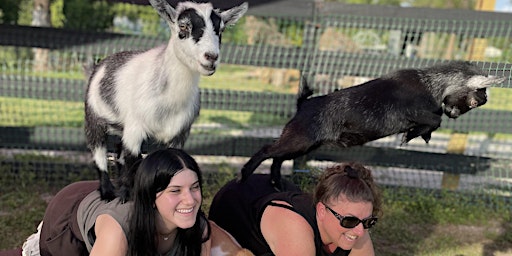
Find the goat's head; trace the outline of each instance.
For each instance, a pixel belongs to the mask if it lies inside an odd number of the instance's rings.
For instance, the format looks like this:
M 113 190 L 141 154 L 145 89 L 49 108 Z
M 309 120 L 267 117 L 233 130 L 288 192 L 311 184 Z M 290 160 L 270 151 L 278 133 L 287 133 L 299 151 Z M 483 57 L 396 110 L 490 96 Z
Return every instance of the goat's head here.
M 212 75 L 216 70 L 217 65 L 220 52 L 221 34 L 227 26 L 235 24 L 245 13 L 248 8 L 248 3 L 243 3 L 240 5 L 224 11 L 214 9 L 210 3 L 179 2 L 175 9 L 164 0 L 150 0 L 151 5 L 155 8 L 161 17 L 166 20 L 171 30 L 171 40 L 172 44 L 167 47 L 173 47 L 174 51 L 178 58 L 190 68 L 204 75 Z
M 505 79 L 504 77 L 490 76 L 486 75 L 484 72 L 474 65 L 469 63 L 456 62 L 453 71 L 451 79 L 453 85 L 448 87 L 443 98 L 443 110 L 446 115 L 451 118 L 456 118 L 472 109 L 476 108 L 483 105 L 487 102 L 487 88 L 493 85 L 502 83 Z

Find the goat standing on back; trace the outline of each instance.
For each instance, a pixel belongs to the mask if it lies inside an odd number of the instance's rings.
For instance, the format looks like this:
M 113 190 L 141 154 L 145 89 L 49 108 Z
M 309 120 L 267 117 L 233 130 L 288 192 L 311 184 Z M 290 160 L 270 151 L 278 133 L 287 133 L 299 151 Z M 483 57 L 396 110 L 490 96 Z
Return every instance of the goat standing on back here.
M 432 132 L 440 127 L 443 112 L 450 118 L 455 118 L 487 102 L 486 88 L 504 81 L 502 77 L 488 76 L 476 66 L 468 62 L 455 61 L 421 69 L 406 69 L 396 71 L 360 85 L 340 90 L 322 96 L 307 98 L 313 94 L 304 81 L 298 97 L 296 114 L 284 127 L 280 137 L 273 144 L 263 146 L 241 169 L 241 181 L 245 181 L 264 160 L 272 158 L 271 173 L 272 181 L 276 189 L 280 190 L 280 169 L 283 161 L 296 158 L 314 150 L 326 143 L 344 148 L 364 144 L 394 134 L 403 133 L 402 144 L 420 136 L 428 143 Z
M 90 72 L 85 102 L 85 132 L 87 145 L 92 152 L 99 175 L 101 197 L 105 200 L 111 200 L 116 197 L 115 188 L 109 177 L 107 159 L 107 134 L 115 134 L 122 137 L 122 150 L 118 160 L 125 165 L 120 178 L 126 181 L 120 185 L 119 195 L 123 201 L 129 199 L 129 191 L 132 181 L 128 170 L 131 164 L 140 157 L 141 147 L 144 140 L 151 138 L 168 146 L 182 148 L 187 138 L 192 124 L 199 114 L 200 100 L 198 83 L 201 75 L 211 75 L 215 72 L 220 50 L 221 34 L 226 26 L 233 25 L 244 15 L 248 7 L 247 2 L 224 11 L 214 9 L 210 3 L 179 2 L 175 9 L 164 0 L 150 0 L 151 5 L 168 24 L 171 30 L 169 43 L 146 51 L 129 51 L 117 53 L 106 58 L 98 64 L 90 68 Z

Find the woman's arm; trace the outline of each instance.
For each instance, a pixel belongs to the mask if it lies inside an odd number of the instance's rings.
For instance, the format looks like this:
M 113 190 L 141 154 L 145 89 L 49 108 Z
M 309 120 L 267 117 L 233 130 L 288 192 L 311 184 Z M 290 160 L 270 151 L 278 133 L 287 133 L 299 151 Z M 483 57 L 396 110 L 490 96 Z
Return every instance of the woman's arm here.
M 263 213 L 260 224 L 262 233 L 268 245 L 276 256 L 300 255 L 303 256 L 315 256 L 316 248 L 315 250 L 314 235 L 313 230 L 307 221 L 300 215 L 290 210 L 284 208 L 268 205 Z
M 115 256 L 126 256 L 128 249 L 128 245 L 126 236 L 119 223 L 111 216 L 106 214 L 101 214 L 103 215 L 98 216 L 95 223 L 95 229 L 96 239 L 90 254 L 90 256 L 100 256 L 104 255 Z
M 358 239 L 351 251 L 350 256 L 374 256 L 375 254 L 373 244 L 370 236 L 368 230 L 365 230 L 365 232 L 363 236 Z

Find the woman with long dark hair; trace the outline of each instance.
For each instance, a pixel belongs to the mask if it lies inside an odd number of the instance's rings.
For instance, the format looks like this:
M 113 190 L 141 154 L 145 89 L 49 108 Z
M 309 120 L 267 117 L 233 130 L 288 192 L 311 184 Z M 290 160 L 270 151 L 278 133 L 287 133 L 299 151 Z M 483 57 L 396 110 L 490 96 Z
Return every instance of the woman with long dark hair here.
M 192 157 L 182 150 L 169 148 L 151 153 L 133 166 L 135 175 L 131 201 L 122 204 L 118 198 L 108 202 L 101 200 L 97 181 L 81 181 L 69 185 L 57 193 L 48 206 L 39 231 L 28 239 L 24 246 L 24 255 L 113 255 L 126 256 L 184 255 L 195 256 L 210 255 L 211 244 L 210 235 L 210 224 L 201 209 L 202 199 L 202 175 L 197 163 Z
M 201 255 L 203 245 L 209 238 L 208 220 L 200 209 L 202 202 L 202 178 L 200 170 L 195 160 L 183 151 L 175 149 L 167 149 L 148 155 L 141 163 L 134 180 L 133 209 L 129 224 L 128 239 L 129 255 L 138 256 L 146 255 L 150 256 L 159 255 Z M 154 236 L 154 240 L 148 239 Z

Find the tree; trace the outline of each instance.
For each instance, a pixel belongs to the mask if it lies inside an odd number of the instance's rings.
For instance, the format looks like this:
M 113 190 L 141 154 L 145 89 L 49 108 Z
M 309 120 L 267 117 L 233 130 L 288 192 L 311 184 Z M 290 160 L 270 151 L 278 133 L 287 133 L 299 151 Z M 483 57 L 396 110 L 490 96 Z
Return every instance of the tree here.
M 34 8 L 32 14 L 32 21 L 31 25 L 33 26 L 44 27 L 51 27 L 50 10 L 50 0 L 34 0 Z
M 19 18 L 20 2 L 19 0 L 4 0 L 0 1 L 0 21 L 1 23 L 12 24 L 17 24 L 18 18 Z
M 34 4 L 32 14 L 32 21 L 31 25 L 39 27 L 51 27 L 50 0 L 34 0 Z M 47 71 L 48 67 L 49 55 L 49 49 L 35 48 L 33 49 L 34 55 L 33 70 L 37 72 L 38 71 L 40 72 Z
M 111 6 L 112 4 L 104 0 L 65 0 L 63 6 L 63 13 L 65 17 L 64 27 L 69 28 L 87 30 L 104 30 L 111 27 L 113 22 L 114 14 L 111 10 Z

